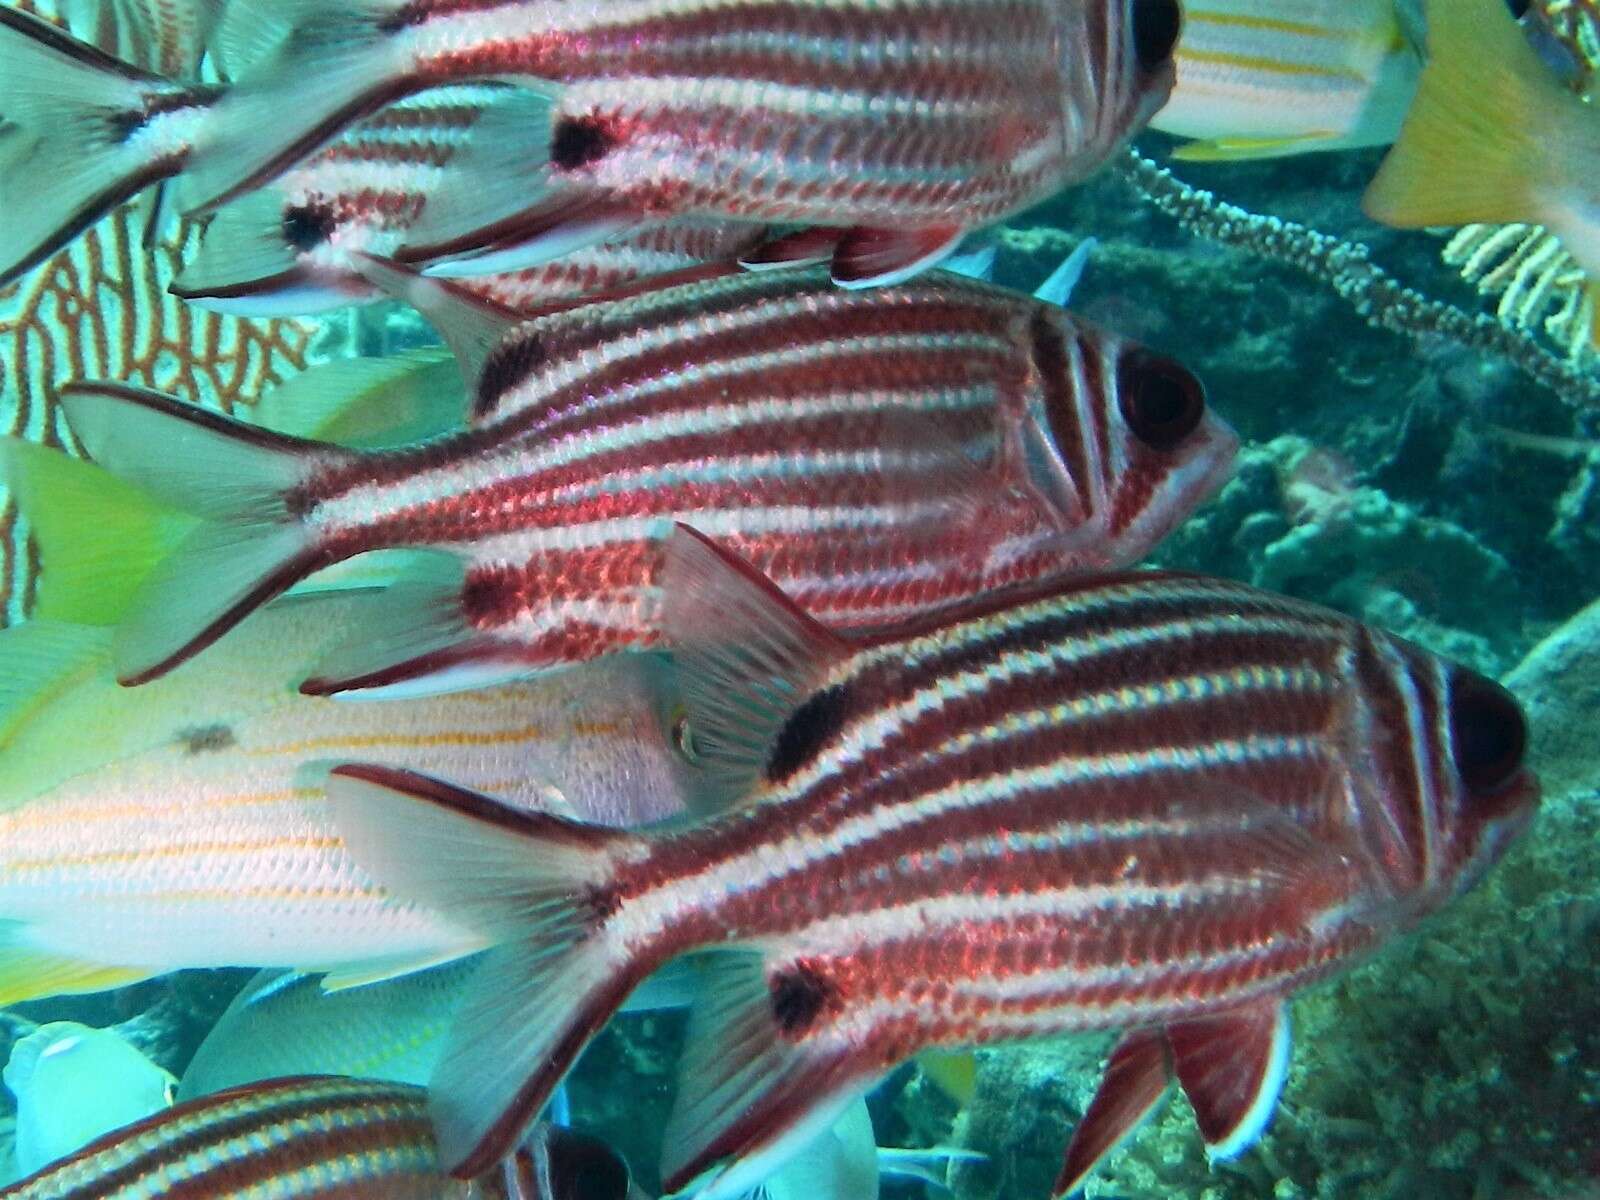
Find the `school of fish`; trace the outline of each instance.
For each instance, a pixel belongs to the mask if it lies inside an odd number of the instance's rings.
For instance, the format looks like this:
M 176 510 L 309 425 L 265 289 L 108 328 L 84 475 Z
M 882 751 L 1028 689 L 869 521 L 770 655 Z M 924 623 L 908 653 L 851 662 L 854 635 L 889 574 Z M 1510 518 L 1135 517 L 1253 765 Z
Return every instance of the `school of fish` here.
M 0 288 L 34 271 L 119 204 L 210 224 L 172 291 L 195 306 L 252 317 L 314 314 L 390 299 L 413 305 L 444 348 L 313 366 L 247 411 L 225 414 L 116 380 L 77 379 L 59 397 L 77 454 L 12 439 L 0 444 L 0 479 L 31 522 L 43 567 L 33 617 L 0 635 L 0 1004 L 112 988 L 187 968 L 261 968 L 177 1082 L 107 1031 L 49 1025 L 20 1046 L 4 1076 L 19 1099 L 17 1178 L 0 1197 L 644 1199 L 618 1152 L 565 1126 L 563 1078 L 620 1009 L 688 1008 L 673 1111 L 659 1139 L 661 1185 L 678 1197 L 875 1200 L 882 1175 L 939 1181 L 959 1147 L 879 1148 L 864 1099 L 890 1071 L 914 1058 L 962 1100 L 965 1053 L 1076 1030 L 1119 1034 L 1092 1099 L 1065 1142 L 1053 1197 L 1071 1196 L 1177 1087 L 1213 1160 L 1245 1154 L 1272 1118 L 1288 1069 L 1292 995 L 1364 960 L 1480 880 L 1532 820 L 1540 797 L 1518 702 L 1492 680 L 1346 615 L 1225 579 L 1140 569 L 1141 560 L 1228 481 L 1240 439 L 1188 366 L 1065 308 L 1089 245 L 1032 295 L 987 281 L 984 248 L 999 222 L 1097 173 L 1148 126 L 1188 140 L 1177 156 L 1210 162 L 1391 145 L 1365 210 L 1394 227 L 1537 221 L 1600 278 L 1600 125 L 1540 36 L 1497 0 L 583 0 L 124 0 L 111 6 L 0 4 Z M 119 1080 L 99 1106 L 76 1104 L 87 1078 Z

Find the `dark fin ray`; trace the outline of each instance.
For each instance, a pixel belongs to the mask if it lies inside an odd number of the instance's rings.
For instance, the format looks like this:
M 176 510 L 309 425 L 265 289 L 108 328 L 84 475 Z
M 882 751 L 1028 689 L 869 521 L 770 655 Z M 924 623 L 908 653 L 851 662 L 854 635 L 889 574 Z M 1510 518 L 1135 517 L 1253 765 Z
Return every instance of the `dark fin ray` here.
M 673 651 L 699 757 L 707 780 L 724 803 L 746 795 L 766 763 L 773 742 L 789 717 L 816 688 L 832 665 L 851 653 L 851 643 L 810 617 L 755 568 L 687 526 L 679 524 L 672 535 L 660 583 L 665 597 L 664 626 L 667 643 Z
M 698 1196 L 711 1200 L 742 1195 L 793 1154 L 824 1133 L 874 1083 L 877 1071 L 834 1044 L 815 1044 L 780 1036 L 767 966 L 759 953 L 745 950 L 714 951 L 703 956 L 703 999 L 691 1011 L 691 1022 L 680 1065 L 677 1097 L 663 1137 L 662 1179 L 666 1190 L 674 1192 L 693 1187 Z
M 494 348 L 525 319 L 516 312 L 439 279 L 429 278 L 393 261 L 358 252 L 354 257 L 354 266 L 361 276 L 383 294 L 412 306 L 429 322 L 457 359 L 467 393 L 475 395 L 485 364 Z
M 251 65 L 215 109 L 216 130 L 183 176 L 181 204 L 187 214 L 207 212 L 265 184 L 333 138 L 356 121 L 424 88 L 426 82 L 409 74 L 384 23 L 407 0 L 343 0 L 337 5 L 321 0 L 241 0 L 229 6 L 231 27 L 239 32 L 230 56 Z

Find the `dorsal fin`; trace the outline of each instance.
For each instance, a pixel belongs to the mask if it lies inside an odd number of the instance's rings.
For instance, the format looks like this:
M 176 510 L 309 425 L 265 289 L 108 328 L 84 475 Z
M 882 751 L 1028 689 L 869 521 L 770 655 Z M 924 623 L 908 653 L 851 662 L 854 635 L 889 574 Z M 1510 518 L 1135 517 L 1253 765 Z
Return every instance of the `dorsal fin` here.
M 708 780 L 725 803 L 747 796 L 766 766 L 782 731 L 792 716 L 815 697 L 830 668 L 852 652 L 851 642 L 817 622 L 750 564 L 681 523 L 671 536 L 661 580 L 665 600 L 664 629 L 675 658 L 696 750 Z

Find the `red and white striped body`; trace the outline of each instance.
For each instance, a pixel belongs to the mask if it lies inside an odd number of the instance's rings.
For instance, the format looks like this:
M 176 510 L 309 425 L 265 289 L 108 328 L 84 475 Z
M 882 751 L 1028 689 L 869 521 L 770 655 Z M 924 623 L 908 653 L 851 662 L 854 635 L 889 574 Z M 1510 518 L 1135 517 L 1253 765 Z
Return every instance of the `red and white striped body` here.
M 459 168 L 458 154 L 486 112 L 516 95 L 487 85 L 438 88 L 397 103 L 366 120 L 262 190 L 222 209 L 208 228 L 200 252 L 175 283 L 174 292 L 202 308 L 254 316 L 300 315 L 384 298 L 353 265 L 354 254 L 394 254 L 433 199 L 449 188 L 474 186 Z M 645 276 L 675 271 L 707 262 L 731 261 L 755 247 L 765 236 L 764 228 L 741 222 L 692 219 L 630 232 L 616 240 L 581 248 L 539 267 L 464 280 L 458 287 L 515 312 L 530 312 L 551 301 L 612 288 Z
M 520 672 L 656 644 L 661 628 L 660 570 L 673 520 L 686 520 L 752 560 L 817 617 L 843 629 L 880 625 L 1009 584 L 1136 560 L 1222 481 L 1236 445 L 1232 432 L 1191 392 L 1193 425 L 1171 446 L 1143 442 L 1126 412 L 1145 369 L 1182 371 L 1102 332 L 1077 327 L 1060 309 L 990 286 L 938 275 L 862 298 L 839 293 L 819 270 L 755 275 L 737 273 L 557 314 L 520 327 L 489 357 L 477 399 L 482 427 L 450 441 L 310 473 L 290 505 L 302 509 L 319 564 L 389 545 L 452 547 L 465 561 L 449 645 L 404 644 L 412 658 L 337 670 L 315 682 L 318 689 L 385 686 L 471 662 Z
M 517 213 L 564 248 L 616 225 L 694 215 L 889 231 L 970 230 L 1005 217 L 1094 172 L 1162 106 L 1173 83 L 1171 51 L 1181 17 L 1172 0 L 906 0 L 885 4 L 843 0 L 779 0 L 744 6 L 705 0 L 369 0 L 350 12 L 306 15 L 305 53 L 245 78 L 226 106 L 234 143 L 195 166 L 190 202 L 206 208 L 268 181 L 355 119 L 402 95 L 467 80 L 504 79 L 555 91 L 543 115 L 485 146 L 475 185 L 428 215 L 406 255 L 415 261 L 487 247 Z M 307 93 L 306 111 L 279 131 L 248 129 L 252 117 L 295 92 Z
M 820 269 L 749 273 L 731 270 L 648 286 L 518 325 L 485 360 L 472 429 L 408 449 L 366 454 L 269 435 L 152 398 L 85 386 L 64 398 L 75 429 L 98 462 L 173 494 L 169 473 L 228 463 L 227 553 L 264 535 L 282 542 L 250 572 L 172 560 L 173 595 L 159 588 L 122 631 L 137 653 L 118 661 L 125 682 L 152 677 L 211 641 L 259 603 L 323 566 L 379 548 L 440 547 L 463 565 L 421 586 L 374 594 L 363 637 L 307 685 L 316 692 L 498 678 L 656 644 L 660 636 L 659 572 L 673 521 L 686 519 L 749 557 L 823 620 L 841 627 L 875 626 L 1013 583 L 1135 561 L 1222 481 L 1237 445 L 1233 431 L 1206 409 L 1201 385 L 1179 365 L 1075 322 L 1059 308 L 995 286 L 939 274 L 869 293 L 842 293 Z M 158 449 L 203 427 L 210 442 L 176 461 Z M 242 478 L 259 446 L 271 452 L 260 485 Z M 201 600 L 221 615 L 174 620 Z
M 686 1052 L 677 1110 L 665 1136 L 665 1184 L 680 1189 L 710 1169 L 711 1195 L 733 1195 L 787 1143 L 905 1058 L 930 1047 L 977 1045 L 1091 1028 L 1165 1032 L 1181 1079 L 1196 1036 L 1238 1020 L 1287 1052 L 1275 1013 L 1286 994 L 1345 966 L 1476 879 L 1530 816 L 1538 785 L 1521 764 L 1523 727 L 1514 702 L 1490 682 L 1338 614 L 1222 580 L 1154 574 L 1107 575 L 980 606 L 880 638 L 851 643 L 774 604 L 768 582 L 736 574 L 732 583 L 677 556 L 668 586 L 690 599 L 670 621 L 698 751 L 743 800 L 732 812 L 685 831 L 641 836 L 526 820 L 360 768 L 339 768 L 367 781 L 335 802 L 354 854 L 381 875 L 490 921 L 491 909 L 417 859 L 440 854 L 461 829 L 436 825 L 408 849 L 376 827 L 416 815 L 384 808 L 383 783 L 456 807 L 450 816 L 517 831 L 567 861 L 515 892 L 527 912 L 546 887 L 570 906 L 560 923 L 571 1015 L 530 992 L 553 982 L 539 971 L 465 1015 L 455 1048 L 434 1078 L 447 1154 L 471 1162 L 533 1114 L 607 1004 L 659 963 L 692 951 L 726 950 L 733 960 Z M 505 1112 L 460 1104 L 512 1031 L 483 1036 L 508 1014 L 562 1017 L 534 1036 Z M 1150 1068 L 1161 1091 L 1172 1068 L 1164 1044 Z M 705 541 L 695 553 L 727 568 Z M 509 987 L 509 967 L 483 984 Z

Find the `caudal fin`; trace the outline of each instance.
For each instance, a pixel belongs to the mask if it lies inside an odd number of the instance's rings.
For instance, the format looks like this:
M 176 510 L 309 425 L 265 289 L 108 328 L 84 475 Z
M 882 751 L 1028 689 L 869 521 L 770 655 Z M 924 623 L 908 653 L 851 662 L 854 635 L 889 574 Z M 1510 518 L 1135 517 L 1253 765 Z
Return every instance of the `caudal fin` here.
M 193 529 L 195 519 L 156 501 L 147 493 L 92 464 L 36 443 L 0 438 L 0 481 L 12 492 L 39 549 L 41 565 L 34 617 L 97 626 L 115 625 L 125 617 L 136 594 L 152 570 Z
M 513 809 L 491 799 L 417 774 L 381 766 L 349 765 L 335 768 L 327 788 L 335 820 L 355 861 L 397 894 L 424 904 L 499 945 L 489 953 L 458 1016 L 429 1090 L 442 1161 L 457 1178 L 473 1178 L 504 1157 L 520 1140 L 581 1050 L 655 964 L 629 960 L 604 936 L 603 896 L 614 856 L 639 840 L 634 834 L 574 822 L 551 814 Z
M 161 676 L 217 639 L 255 609 L 322 565 L 312 534 L 289 510 L 285 495 L 313 469 L 352 459 L 352 452 L 264 430 L 159 394 L 117 384 L 69 384 L 61 399 L 72 429 L 96 463 L 170 504 L 203 519 L 150 573 L 117 633 L 116 664 L 119 681 L 132 685 Z
M 215 132 L 182 180 L 180 204 L 187 213 L 206 212 L 268 182 L 336 136 L 349 125 L 424 86 L 406 79 L 404 59 L 385 23 L 407 0 L 241 0 L 229 6 L 220 53 L 228 64 L 242 64 L 234 86 L 215 109 Z
M 1364 210 L 1375 220 L 1397 228 L 1541 221 L 1542 193 L 1550 188 L 1549 166 L 1564 154 L 1580 162 L 1593 146 L 1570 146 L 1564 132 L 1575 123 L 1593 123 L 1580 101 L 1557 82 L 1499 0 L 1430 0 L 1427 6 L 1429 60 L 1401 133 L 1363 199 Z M 1553 142 L 1562 148 L 1552 157 L 1547 144 Z
M 180 124 L 179 110 L 191 110 L 194 123 L 202 122 L 206 95 L 138 69 L 71 37 L 41 19 L 8 6 L 0 7 L 0 120 L 6 124 L 0 146 L 0 288 L 41 263 L 121 203 L 150 186 L 179 173 L 189 154 L 188 147 L 165 131 L 157 137 L 146 126 L 154 120 Z

